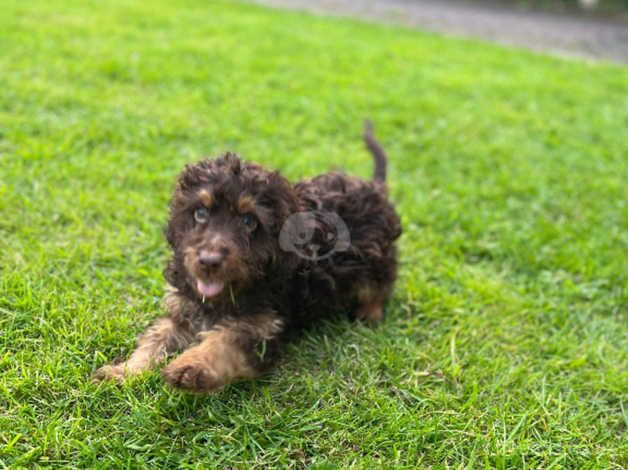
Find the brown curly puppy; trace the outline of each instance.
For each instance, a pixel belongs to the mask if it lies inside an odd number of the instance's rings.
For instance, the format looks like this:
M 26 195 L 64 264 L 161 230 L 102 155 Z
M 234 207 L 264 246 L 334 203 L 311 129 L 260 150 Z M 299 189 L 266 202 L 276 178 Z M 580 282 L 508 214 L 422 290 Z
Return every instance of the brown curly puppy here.
M 400 221 L 391 203 L 387 200 L 385 182 L 386 158 L 367 121 L 364 140 L 375 158 L 375 172 L 373 182 L 334 172 L 292 185 L 277 172 L 270 172 L 256 164 L 243 161 L 231 153 L 186 167 L 180 175 L 170 206 L 170 218 L 166 232 L 172 255 L 164 274 L 171 288 L 165 299 L 167 316 L 160 319 L 140 337 L 137 348 L 127 361 L 98 369 L 95 378 L 120 380 L 148 369 L 174 353 L 184 351 L 163 369 L 163 378 L 175 387 L 198 393 L 217 391 L 234 380 L 258 376 L 271 365 L 288 334 L 329 314 L 346 311 L 367 322 L 379 321 L 383 315 L 382 307 L 392 288 L 396 273 L 396 250 L 394 242 L 401 234 Z

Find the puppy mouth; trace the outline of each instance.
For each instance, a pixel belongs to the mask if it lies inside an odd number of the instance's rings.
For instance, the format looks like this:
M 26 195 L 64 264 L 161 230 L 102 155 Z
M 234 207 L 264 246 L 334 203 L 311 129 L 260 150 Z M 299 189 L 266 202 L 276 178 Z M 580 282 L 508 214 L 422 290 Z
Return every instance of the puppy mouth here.
M 198 278 L 196 286 L 198 292 L 205 298 L 209 299 L 215 297 L 221 293 L 225 287 L 225 283 L 220 281 L 204 281 Z

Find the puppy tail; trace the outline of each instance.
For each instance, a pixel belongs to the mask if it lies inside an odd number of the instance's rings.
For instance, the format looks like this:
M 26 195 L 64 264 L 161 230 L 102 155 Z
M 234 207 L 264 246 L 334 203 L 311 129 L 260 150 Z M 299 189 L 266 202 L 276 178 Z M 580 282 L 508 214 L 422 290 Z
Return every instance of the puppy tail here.
M 367 119 L 364 123 L 364 141 L 374 158 L 375 164 L 373 180 L 379 183 L 384 183 L 386 179 L 387 156 L 383 149 L 376 139 L 374 133 L 371 121 Z

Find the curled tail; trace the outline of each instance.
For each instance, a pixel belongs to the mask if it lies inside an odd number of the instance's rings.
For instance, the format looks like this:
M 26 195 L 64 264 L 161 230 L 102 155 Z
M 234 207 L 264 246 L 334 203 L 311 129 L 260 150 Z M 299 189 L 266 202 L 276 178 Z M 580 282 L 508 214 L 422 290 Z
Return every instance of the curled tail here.
M 367 119 L 364 124 L 364 141 L 374 158 L 375 166 L 373 180 L 379 183 L 384 183 L 386 179 L 386 173 L 387 157 L 383 149 L 376 139 L 374 135 L 372 123 Z

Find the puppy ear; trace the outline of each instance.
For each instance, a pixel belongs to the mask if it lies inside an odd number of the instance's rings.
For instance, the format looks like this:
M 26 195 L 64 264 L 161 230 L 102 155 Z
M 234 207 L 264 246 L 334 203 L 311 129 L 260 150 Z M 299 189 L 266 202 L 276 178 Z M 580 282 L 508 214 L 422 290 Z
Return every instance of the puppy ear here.
M 263 174 L 263 179 L 258 180 L 260 184 L 259 188 L 260 192 L 257 197 L 259 204 L 271 210 L 273 217 L 271 229 L 274 235 L 278 236 L 284 221 L 292 214 L 298 211 L 298 199 L 294 190 L 290 184 L 278 171 Z
M 181 219 L 181 212 L 186 203 L 185 190 L 180 181 L 172 196 L 169 207 L 169 218 L 165 229 L 165 233 L 168 244 L 173 250 L 176 246 L 181 236 L 181 230 L 183 221 Z

